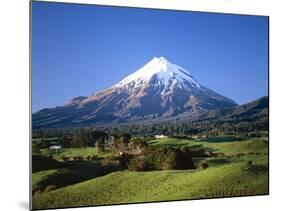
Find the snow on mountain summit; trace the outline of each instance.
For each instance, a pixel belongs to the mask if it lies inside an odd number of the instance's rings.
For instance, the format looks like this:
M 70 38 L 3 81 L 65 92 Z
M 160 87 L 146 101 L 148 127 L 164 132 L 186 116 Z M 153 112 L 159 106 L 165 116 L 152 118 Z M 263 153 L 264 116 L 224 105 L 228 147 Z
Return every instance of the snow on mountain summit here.
M 172 63 L 163 57 L 155 57 L 145 65 L 136 71 L 119 82 L 119 83 L 115 85 L 119 87 L 129 84 L 134 83 L 134 86 L 137 87 L 142 85 L 152 79 L 153 76 L 157 76 L 159 85 L 161 84 L 162 85 L 166 86 L 172 83 L 176 83 L 187 82 L 193 86 L 199 88 L 201 87 L 199 83 L 194 79 L 190 72 L 183 68 L 177 65 Z

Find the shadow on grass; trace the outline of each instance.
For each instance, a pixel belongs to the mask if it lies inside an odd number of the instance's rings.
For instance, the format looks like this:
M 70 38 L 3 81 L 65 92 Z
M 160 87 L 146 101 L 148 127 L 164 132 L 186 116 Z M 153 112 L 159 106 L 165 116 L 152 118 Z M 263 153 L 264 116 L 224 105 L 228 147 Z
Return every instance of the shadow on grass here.
M 264 174 L 268 172 L 269 170 L 267 165 L 245 165 L 247 166 L 243 169 L 253 174 Z
M 59 168 L 61 167 L 63 163 L 46 156 L 38 155 L 32 155 L 32 173 L 35 173 L 41 171 L 53 169 Z
M 208 159 L 207 162 L 211 165 L 220 165 L 227 164 L 231 162 L 229 159 L 225 158 L 215 158 L 213 159 Z
M 199 168 L 201 162 L 202 163 L 203 161 L 208 163 L 208 165 L 212 166 L 216 166 L 223 165 L 231 163 L 231 161 L 227 158 L 212 158 L 208 157 L 210 158 L 202 157 L 193 157 L 192 159 L 196 168 Z
M 118 164 L 109 164 L 105 166 L 101 165 L 100 161 L 70 161 L 65 163 L 60 162 L 61 164 L 56 170 L 56 172 L 43 178 L 41 181 L 39 181 L 33 189 L 33 194 L 37 192 L 38 193 L 45 191 L 49 191 L 70 185 L 71 185 L 91 179 L 106 175 L 107 174 L 119 170 Z
M 209 147 L 207 147 L 202 144 L 195 144 L 193 145 L 187 145 L 190 150 L 200 150 L 201 149 L 206 151 L 210 151 L 211 152 L 215 150 Z
M 150 141 L 149 144 L 152 145 L 161 145 L 171 147 L 175 147 L 186 146 L 189 144 L 187 143 L 176 143 L 176 140 L 175 143 L 171 143 L 167 142 L 167 143 L 164 142 L 162 143 L 158 141 Z
M 249 140 L 249 138 L 240 136 L 214 136 L 216 137 L 211 137 L 205 138 L 198 140 L 198 142 L 202 142 L 217 143 L 229 142 L 238 141 L 242 141 Z

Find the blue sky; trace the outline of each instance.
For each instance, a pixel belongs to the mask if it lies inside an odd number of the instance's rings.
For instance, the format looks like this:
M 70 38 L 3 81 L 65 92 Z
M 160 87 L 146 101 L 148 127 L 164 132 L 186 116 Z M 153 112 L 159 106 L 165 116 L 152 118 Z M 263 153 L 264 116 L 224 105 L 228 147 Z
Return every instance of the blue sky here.
M 36 111 L 40 109 L 62 105 L 71 98 L 79 96 L 87 96 L 112 85 L 141 67 L 155 56 L 163 56 L 169 60 L 189 70 L 199 83 L 225 96 L 234 99 L 239 105 L 268 94 L 268 17 L 254 16 L 247 16 L 158 10 L 112 7 L 92 6 L 72 4 L 33 2 L 32 7 L 32 110 Z

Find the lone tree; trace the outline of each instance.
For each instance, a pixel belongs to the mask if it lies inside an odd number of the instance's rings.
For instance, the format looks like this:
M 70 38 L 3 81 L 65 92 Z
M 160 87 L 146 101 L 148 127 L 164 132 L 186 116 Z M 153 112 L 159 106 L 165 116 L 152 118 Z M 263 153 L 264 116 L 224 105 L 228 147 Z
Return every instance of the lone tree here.
M 148 146 L 147 142 L 146 142 L 143 140 L 139 138 L 137 139 L 136 139 L 130 142 L 129 144 L 130 152 L 133 154 L 139 154 L 143 152 L 144 152 L 144 151 L 147 147 Z
M 131 138 L 132 137 L 128 134 L 122 134 L 118 136 L 114 136 L 112 146 L 112 148 L 116 151 L 120 153 L 123 152 L 127 152 L 127 150 L 128 144 Z

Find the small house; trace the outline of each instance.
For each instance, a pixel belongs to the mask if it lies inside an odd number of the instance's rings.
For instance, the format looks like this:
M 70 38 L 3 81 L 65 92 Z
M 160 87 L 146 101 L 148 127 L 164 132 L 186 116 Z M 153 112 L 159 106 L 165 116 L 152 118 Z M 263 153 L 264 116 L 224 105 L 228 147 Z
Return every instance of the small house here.
M 168 137 L 162 134 L 160 135 L 155 135 L 156 140 L 157 139 L 161 139 L 166 138 Z
M 192 139 L 199 139 L 200 138 L 199 135 L 192 135 Z
M 49 150 L 53 151 L 57 152 L 56 153 L 61 151 L 62 149 L 63 148 L 59 145 L 53 145 L 49 147 Z

